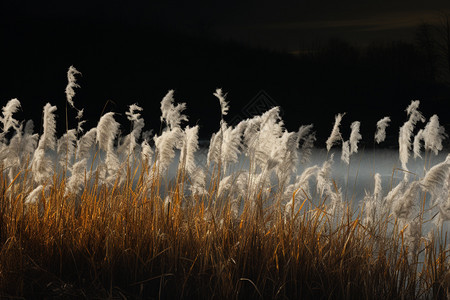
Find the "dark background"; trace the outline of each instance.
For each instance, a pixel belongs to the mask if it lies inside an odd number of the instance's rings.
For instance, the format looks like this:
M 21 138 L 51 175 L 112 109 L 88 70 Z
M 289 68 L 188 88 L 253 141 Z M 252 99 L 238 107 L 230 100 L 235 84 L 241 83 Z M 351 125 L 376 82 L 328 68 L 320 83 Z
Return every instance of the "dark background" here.
M 406 120 L 405 108 L 412 100 L 421 99 L 421 109 L 427 118 L 436 112 L 449 132 L 450 85 L 450 47 L 447 2 L 433 1 L 424 2 L 400 1 L 393 4 L 387 1 L 345 1 L 338 4 L 333 1 L 292 1 L 271 5 L 269 1 L 188 2 L 168 1 L 158 4 L 142 1 L 45 1 L 41 2 L 3 1 L 0 5 L 0 99 L 2 106 L 11 98 L 19 98 L 23 110 L 16 116 L 21 119 L 33 119 L 39 132 L 42 107 L 48 102 L 58 107 L 59 132 L 65 129 L 65 93 L 67 68 L 72 64 L 84 74 L 77 79 L 82 88 L 76 90 L 75 103 L 78 108 L 84 108 L 88 122 L 85 129 L 95 126 L 103 111 L 116 111 L 124 132 L 130 129 L 124 114 L 129 104 L 136 103 L 142 106 L 147 129 L 161 130 L 159 103 L 169 89 L 174 89 L 176 102 L 186 102 L 190 125 L 201 124 L 200 138 L 207 138 L 219 128 L 220 110 L 218 101 L 212 94 L 218 86 L 228 93 L 231 109 L 225 120 L 232 123 L 253 113 L 262 113 L 266 106 L 281 105 L 286 128 L 296 130 L 300 125 L 314 123 L 320 147 L 328 136 L 338 112 L 347 112 L 343 122 L 344 139 L 351 121 L 359 120 L 364 141 L 371 146 L 376 122 L 387 114 L 394 120 L 388 131 L 389 141 L 385 145 L 395 145 L 399 126 Z M 69 108 L 69 127 L 76 127 L 75 111 Z

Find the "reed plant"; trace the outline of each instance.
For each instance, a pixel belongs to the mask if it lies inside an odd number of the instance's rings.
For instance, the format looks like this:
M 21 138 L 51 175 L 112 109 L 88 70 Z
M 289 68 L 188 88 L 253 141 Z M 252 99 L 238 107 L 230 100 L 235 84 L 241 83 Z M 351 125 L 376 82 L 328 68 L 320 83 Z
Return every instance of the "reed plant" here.
M 139 105 L 132 105 L 126 114 L 131 124 L 130 134 L 121 135 L 113 113 L 104 114 L 96 127 L 82 134 L 82 113 L 76 130 L 69 130 L 58 140 L 55 135 L 55 107 L 48 104 L 44 107 L 42 135 L 34 134 L 29 122 L 25 129 L 13 116 L 21 102 L 14 98 L 3 108 L 1 141 L 0 188 L 0 296 L 24 298 L 207 299 L 444 299 L 449 296 L 450 278 L 447 232 L 442 227 L 450 218 L 449 182 L 450 158 L 426 170 L 423 177 L 413 178 L 407 170 L 411 139 L 419 121 L 426 121 L 418 110 L 418 102 L 413 102 L 407 109 L 408 120 L 400 131 L 400 158 L 404 178 L 383 193 L 380 174 L 374 174 L 374 192 L 368 192 L 357 207 L 347 201 L 331 175 L 334 156 L 331 152 L 322 165 L 310 166 L 297 175 L 298 163 L 307 163 L 315 137 L 311 125 L 300 127 L 297 132 L 288 132 L 284 127 L 277 108 L 230 127 L 225 120 L 228 110 L 226 95 L 219 89 L 213 94 L 218 98 L 222 114 L 220 130 L 212 136 L 205 162 L 198 161 L 198 127 L 181 126 L 189 119 L 183 114 L 186 104 L 175 104 L 174 92 L 170 90 L 161 103 L 163 130 L 152 138 L 143 133 L 144 123 Z M 339 114 L 327 144 L 328 151 L 340 141 L 344 146 L 343 162 L 349 165 L 351 154 L 358 151 L 360 122 L 353 122 L 350 139 L 345 142 L 339 130 L 343 114 Z M 427 153 L 441 151 L 445 132 L 434 115 L 414 143 L 414 154 L 422 140 Z M 77 70 L 71 66 L 68 73 L 67 101 L 73 109 Z M 387 122 L 383 121 L 375 137 L 378 144 L 384 140 Z M 248 158 L 248 167 L 239 166 L 239 156 Z

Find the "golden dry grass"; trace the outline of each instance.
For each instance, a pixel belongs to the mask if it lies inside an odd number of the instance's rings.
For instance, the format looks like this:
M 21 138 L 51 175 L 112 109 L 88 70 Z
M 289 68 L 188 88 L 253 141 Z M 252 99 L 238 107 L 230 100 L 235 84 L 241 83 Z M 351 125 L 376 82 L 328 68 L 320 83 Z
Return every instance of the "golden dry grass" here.
M 162 176 L 156 177 L 150 185 L 143 185 L 143 176 L 128 168 L 127 181 L 121 186 L 105 187 L 95 182 L 87 187 L 80 197 L 64 196 L 65 182 L 55 175 L 48 191 L 35 205 L 23 205 L 27 188 L 18 175 L 13 186 L 2 175 L 0 191 L 0 295 L 4 297 L 47 298 L 185 299 L 385 299 L 447 298 L 450 285 L 447 242 L 443 233 L 433 237 L 433 241 L 422 241 L 424 249 L 419 256 L 411 255 L 402 240 L 402 228 L 396 228 L 395 220 L 387 216 L 383 222 L 366 228 L 349 205 L 338 221 L 326 213 L 325 200 L 315 201 L 305 198 L 299 209 L 286 218 L 281 212 L 278 199 L 263 199 L 258 195 L 256 208 L 250 208 L 248 199 L 242 199 L 242 213 L 238 218 L 234 218 L 227 198 L 216 199 L 216 188 L 212 179 L 209 198 L 188 198 L 182 194 L 183 176 L 169 185 Z M 171 195 L 171 204 L 165 206 L 159 190 Z

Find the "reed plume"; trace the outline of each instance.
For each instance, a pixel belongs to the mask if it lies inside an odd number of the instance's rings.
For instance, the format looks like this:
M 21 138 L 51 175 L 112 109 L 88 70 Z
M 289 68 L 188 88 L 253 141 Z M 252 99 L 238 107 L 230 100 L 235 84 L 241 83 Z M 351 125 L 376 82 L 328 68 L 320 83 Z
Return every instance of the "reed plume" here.
M 431 151 L 436 155 L 443 149 L 442 141 L 448 136 L 445 132 L 445 128 L 439 124 L 439 119 L 437 115 L 433 115 L 428 122 L 425 127 L 423 131 L 423 138 L 425 145 L 425 149 Z
M 97 133 L 97 128 L 95 127 L 88 131 L 79 139 L 77 141 L 76 158 L 79 159 L 87 158 L 92 150 L 93 145 L 96 143 Z
M 217 97 L 219 100 L 221 109 L 221 113 L 222 117 L 228 114 L 229 107 L 229 103 L 225 100 L 226 98 L 226 94 L 223 94 L 222 89 L 218 88 L 215 93 L 212 94 Z
M 427 172 L 425 176 L 421 181 L 421 185 L 424 190 L 431 193 L 432 197 L 436 199 L 441 191 L 442 191 L 445 184 L 447 184 L 450 178 L 450 155 L 447 155 L 446 160 L 434 166 Z
M 187 174 L 192 175 L 196 169 L 195 156 L 195 152 L 199 149 L 198 142 L 198 133 L 199 127 L 198 125 L 191 128 L 188 125 L 184 130 L 184 136 L 183 145 L 181 149 L 180 158 L 180 164 L 182 165 L 182 169 L 186 170 Z
M 416 157 L 422 158 L 421 154 L 421 140 L 425 139 L 424 138 L 423 129 L 420 129 L 415 136 L 413 142 L 413 147 L 414 159 L 418 158 Z
M 399 156 L 402 167 L 404 170 L 408 170 L 407 165 L 410 154 L 408 153 L 411 149 L 411 137 L 413 133 L 414 127 L 419 121 L 424 123 L 425 119 L 422 114 L 418 109 L 420 102 L 419 100 L 410 102 L 412 103 L 407 107 L 406 112 L 409 117 L 408 121 L 404 123 L 400 129 L 399 136 Z M 405 177 L 407 174 L 405 172 Z
M 32 170 L 34 178 L 36 182 L 42 184 L 47 181 L 52 177 L 54 168 L 52 159 L 46 155 L 46 151 L 55 150 L 56 146 L 56 122 L 54 113 L 57 108 L 48 103 L 44 106 L 43 113 L 43 132 L 39 140 L 38 145 L 34 153 L 32 161 Z
M 2 133 L 0 133 L 0 140 L 3 140 L 10 128 L 14 128 L 17 131 L 19 131 L 20 125 L 19 126 L 19 121 L 13 118 L 13 114 L 17 112 L 19 110 L 20 106 L 21 105 L 19 100 L 15 98 L 10 100 L 9 100 L 7 104 L 2 109 L 2 115 L 4 115 L 0 117 L 0 121 L 2 124 Z
M 347 141 L 344 141 L 342 144 L 341 160 L 347 164 L 348 166 L 350 162 L 350 153 L 351 155 L 350 148 L 350 143 L 347 139 Z
M 342 137 L 339 128 L 340 124 L 345 113 L 341 114 L 340 113 L 335 116 L 335 122 L 331 133 L 326 142 L 326 147 L 328 152 L 330 151 L 331 147 L 335 144 L 340 141 L 342 141 Z
M 386 137 L 386 129 L 389 125 L 390 119 L 390 117 L 384 117 L 377 122 L 377 128 L 374 139 L 375 139 L 376 143 L 378 144 L 384 141 Z
M 71 107 L 75 107 L 74 105 L 73 98 L 75 94 L 74 88 L 79 88 L 80 86 L 76 83 L 76 79 L 75 75 L 81 75 L 81 74 L 75 67 L 71 66 L 70 66 L 68 70 L 67 75 L 68 83 L 65 90 L 67 102 L 69 103 Z
M 187 116 L 181 113 L 186 109 L 186 103 L 180 103 L 174 106 L 174 90 L 169 90 L 162 100 L 160 108 L 162 113 L 161 117 L 161 121 L 165 122 L 169 128 L 171 130 L 178 127 L 179 128 L 182 121 L 188 121 Z
M 77 195 L 81 192 L 82 192 L 85 181 L 85 177 L 87 164 L 87 160 L 88 159 L 84 158 L 83 159 L 73 164 L 71 172 L 71 175 L 68 180 L 65 193 L 68 194 L 73 194 Z
M 351 132 L 349 141 L 350 143 L 350 154 L 359 152 L 358 151 L 358 144 L 362 137 L 359 131 L 360 131 L 360 122 L 358 121 L 354 121 L 351 125 Z

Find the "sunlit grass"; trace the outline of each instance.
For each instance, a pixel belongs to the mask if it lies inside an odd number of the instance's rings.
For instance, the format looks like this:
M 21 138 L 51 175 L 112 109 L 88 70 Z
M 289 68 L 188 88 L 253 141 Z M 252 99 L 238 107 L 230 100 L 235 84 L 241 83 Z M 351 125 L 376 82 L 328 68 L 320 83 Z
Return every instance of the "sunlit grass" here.
M 341 218 L 335 221 L 327 212 L 324 198 L 317 207 L 310 198 L 303 201 L 298 211 L 292 210 L 289 217 L 285 217 L 275 199 L 259 199 L 273 204 L 253 209 L 244 204 L 242 214 L 235 219 L 226 199 L 214 207 L 208 204 L 208 198 L 189 198 L 179 192 L 180 181 L 170 188 L 171 202 L 167 206 L 158 194 L 163 181 L 157 177 L 148 187 L 128 181 L 121 187 L 100 185 L 96 182 L 84 190 L 80 197 L 64 196 L 64 180 L 54 176 L 48 195 L 44 193 L 38 202 L 24 207 L 25 187 L 19 186 L 13 192 L 2 176 L 0 282 L 2 294 L 35 297 L 57 296 L 74 297 L 213 298 L 217 299 L 274 298 L 279 299 L 305 297 L 368 299 L 445 297 L 449 286 L 448 255 L 445 236 L 433 236 L 431 241 L 422 241 L 424 261 L 420 262 L 417 255 L 411 255 L 402 238 L 403 227 L 388 231 L 388 223 L 396 222 L 389 217 L 370 227 L 363 226 L 360 216 L 347 207 Z

